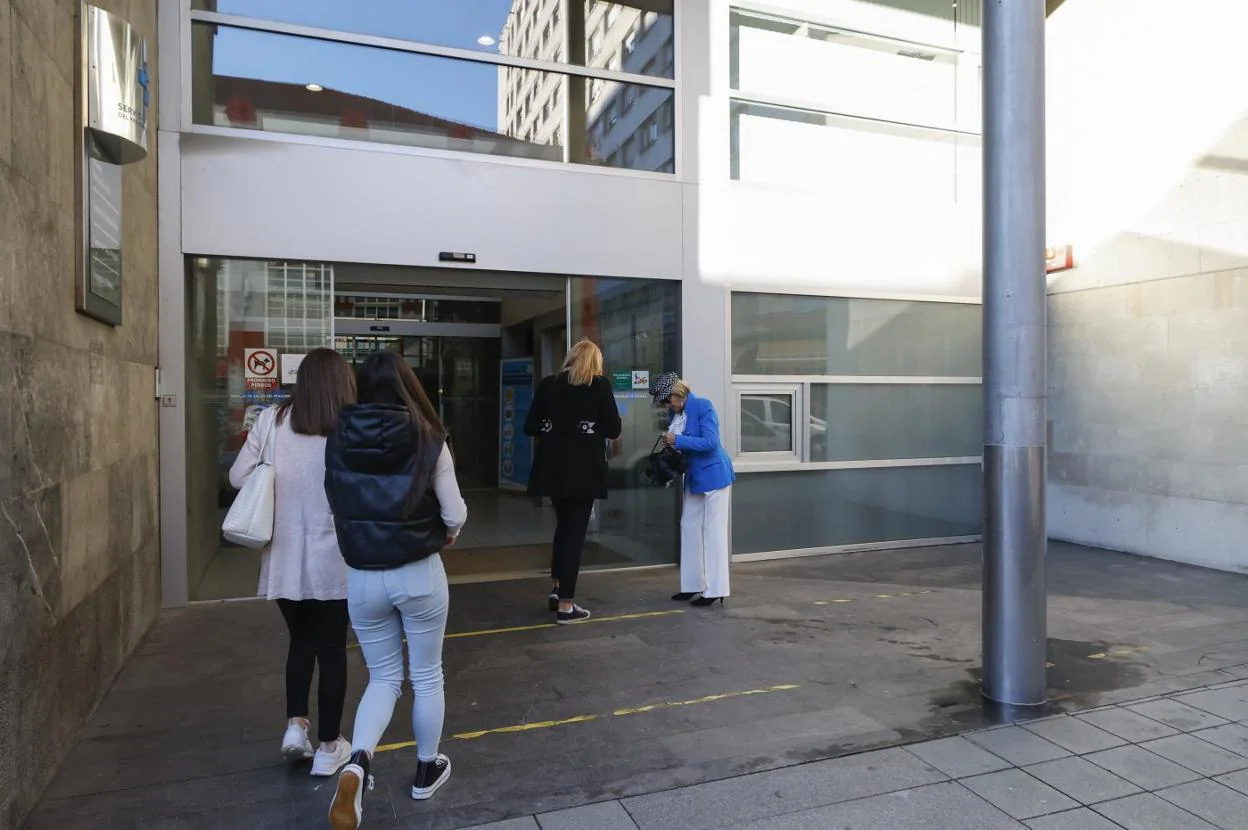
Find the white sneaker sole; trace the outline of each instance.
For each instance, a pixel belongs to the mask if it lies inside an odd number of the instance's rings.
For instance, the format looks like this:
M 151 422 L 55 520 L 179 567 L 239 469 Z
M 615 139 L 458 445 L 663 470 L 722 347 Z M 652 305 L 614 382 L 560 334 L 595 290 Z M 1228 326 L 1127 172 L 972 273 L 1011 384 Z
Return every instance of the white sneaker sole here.
M 308 760 L 314 758 L 315 752 L 311 748 L 292 745 L 290 746 L 283 746 L 282 751 L 283 758 L 292 763 Z
M 362 821 L 362 792 L 365 787 L 361 771 L 357 768 L 343 771 L 339 778 L 335 795 L 329 813 L 330 826 L 335 830 L 358 830 Z
M 425 800 L 429 799 L 444 785 L 448 782 L 451 775 L 451 762 L 447 758 L 447 765 L 444 774 L 430 787 L 421 789 L 413 786 L 411 790 L 411 797 L 415 800 Z

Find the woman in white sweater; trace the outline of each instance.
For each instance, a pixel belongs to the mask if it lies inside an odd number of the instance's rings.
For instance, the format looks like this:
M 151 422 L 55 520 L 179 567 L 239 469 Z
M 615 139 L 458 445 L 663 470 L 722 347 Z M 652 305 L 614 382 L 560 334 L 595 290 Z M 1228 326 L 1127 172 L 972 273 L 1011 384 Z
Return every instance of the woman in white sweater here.
M 238 489 L 263 458 L 275 467 L 275 510 L 272 542 L 262 553 L 258 595 L 276 601 L 290 633 L 286 670 L 287 727 L 282 742 L 282 754 L 290 761 L 313 759 L 312 776 L 332 776 L 351 755 L 351 745 L 340 733 L 347 686 L 346 644 L 348 631 L 347 568 L 339 551 L 334 523 L 324 489 L 326 436 L 334 429 L 343 408 L 355 402 L 356 386 L 349 364 L 333 350 L 321 348 L 307 354 L 300 366 L 293 396 L 281 405 L 264 410 L 259 414 L 230 473 L 231 484 Z M 319 663 L 317 750 L 310 741 L 309 700 L 313 673 Z

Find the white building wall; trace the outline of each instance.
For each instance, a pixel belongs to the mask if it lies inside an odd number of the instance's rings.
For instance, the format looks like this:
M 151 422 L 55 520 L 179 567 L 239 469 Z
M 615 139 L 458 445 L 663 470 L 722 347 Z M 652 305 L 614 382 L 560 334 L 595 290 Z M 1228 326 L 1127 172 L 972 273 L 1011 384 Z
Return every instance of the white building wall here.
M 1248 212 L 1248 89 L 1210 79 L 1242 77 L 1240 35 L 1248 24 L 1248 6 L 1231 3 L 1198 3 L 1176 16 L 1171 5 L 1157 0 L 1067 1 L 1048 21 L 1050 243 L 1075 245 L 1076 268 L 1053 276 L 1050 287 L 1050 452 L 1049 523 L 1051 537 L 1229 570 L 1248 571 L 1248 441 Z

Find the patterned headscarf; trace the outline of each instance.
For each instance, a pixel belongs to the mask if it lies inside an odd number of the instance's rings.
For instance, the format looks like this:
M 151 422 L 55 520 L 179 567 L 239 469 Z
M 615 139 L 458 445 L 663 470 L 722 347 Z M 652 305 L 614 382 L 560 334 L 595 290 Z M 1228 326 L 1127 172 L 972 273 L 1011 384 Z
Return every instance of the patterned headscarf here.
M 666 405 L 669 401 L 674 387 L 679 380 L 679 374 L 672 371 L 668 371 L 660 374 L 651 380 L 650 391 L 655 403 L 659 405 Z

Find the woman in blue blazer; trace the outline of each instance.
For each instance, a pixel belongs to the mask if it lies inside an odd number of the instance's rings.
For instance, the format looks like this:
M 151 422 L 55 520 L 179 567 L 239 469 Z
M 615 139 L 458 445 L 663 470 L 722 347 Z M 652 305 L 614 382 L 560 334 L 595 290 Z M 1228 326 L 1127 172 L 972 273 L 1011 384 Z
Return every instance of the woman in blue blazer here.
M 684 455 L 686 462 L 684 505 L 681 518 L 681 591 L 671 597 L 677 601 L 691 600 L 694 606 L 710 606 L 730 595 L 729 576 L 730 545 L 729 541 L 730 489 L 736 477 L 733 466 L 720 441 L 718 417 L 710 401 L 693 394 L 689 386 L 674 372 L 666 372 L 655 378 L 651 391 L 656 404 L 668 407 L 673 415 L 663 441 Z

